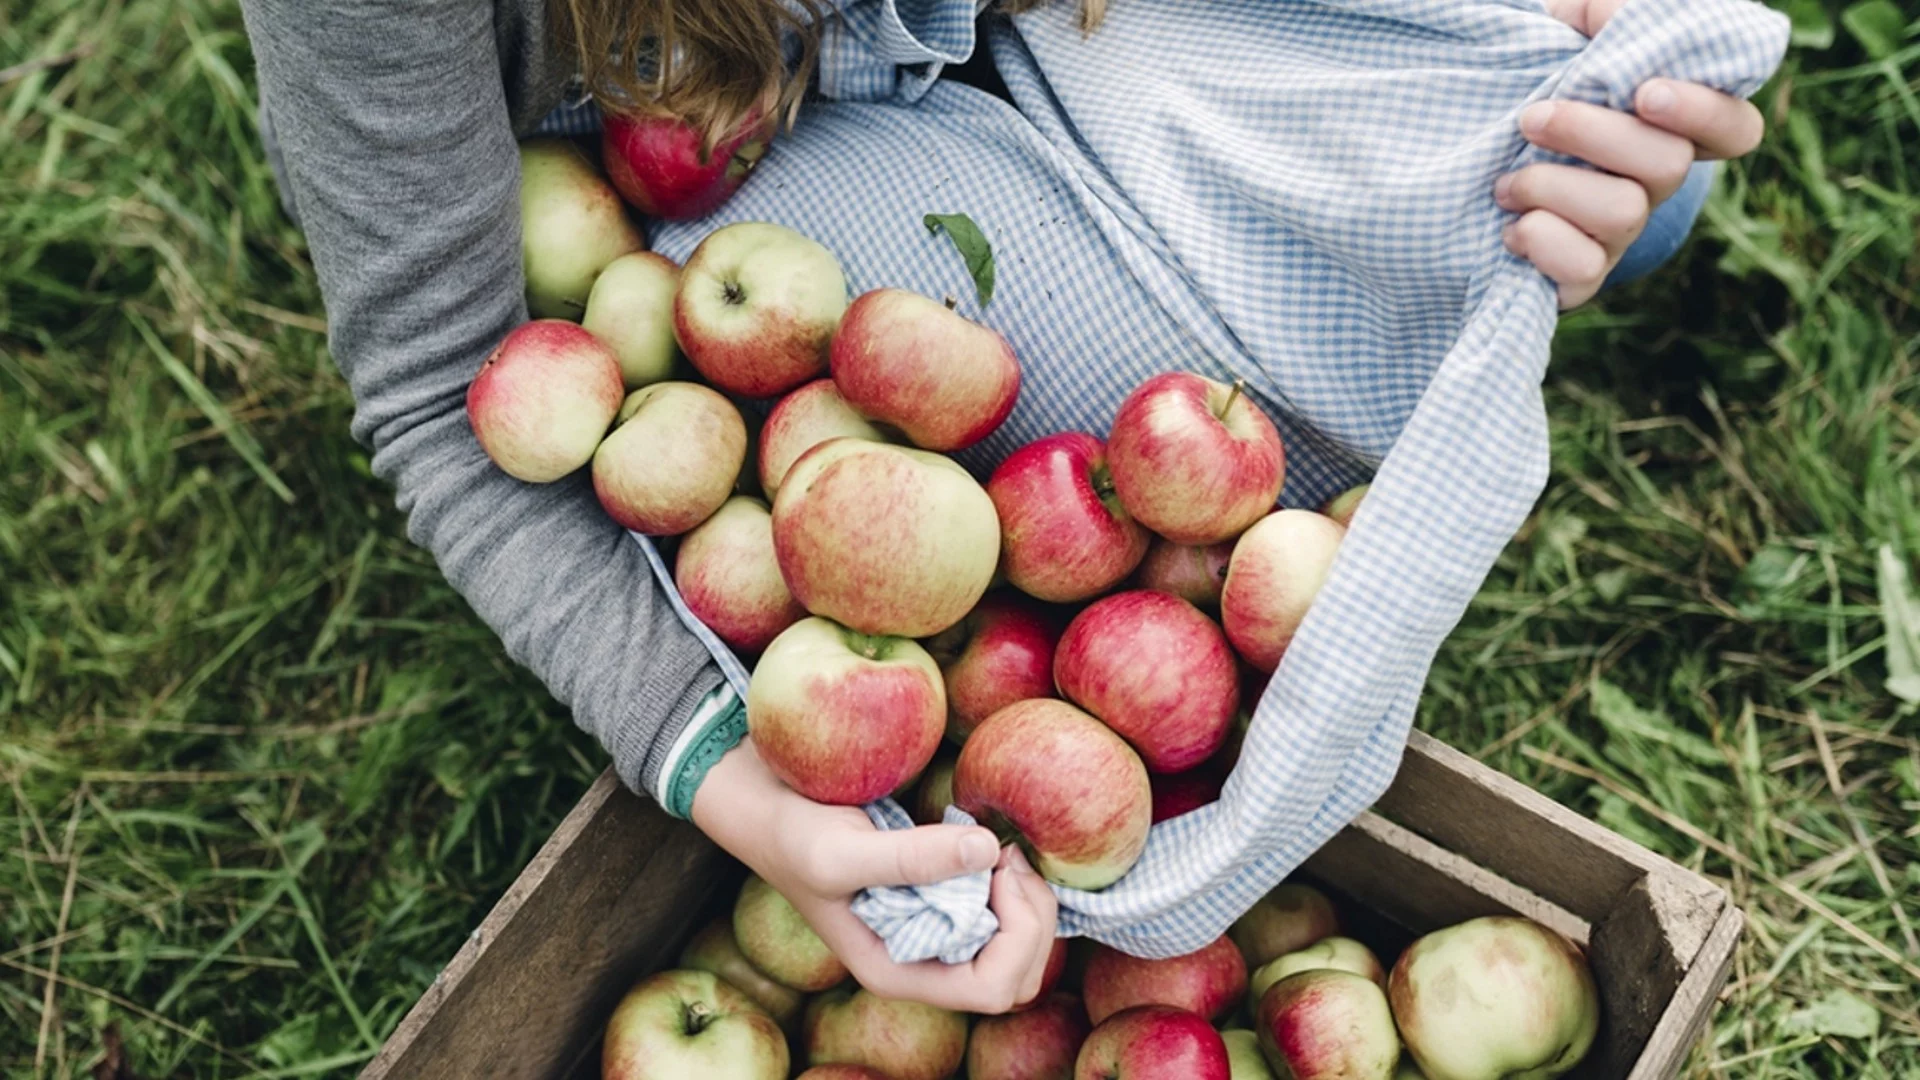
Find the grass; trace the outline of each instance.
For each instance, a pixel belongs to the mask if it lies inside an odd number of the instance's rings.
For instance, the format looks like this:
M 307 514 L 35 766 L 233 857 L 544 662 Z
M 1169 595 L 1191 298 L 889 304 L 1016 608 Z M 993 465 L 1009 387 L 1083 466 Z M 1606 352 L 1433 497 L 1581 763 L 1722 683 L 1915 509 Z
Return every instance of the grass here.
M 250 62 L 233 0 L 0 0 L 0 445 L 0 1072 L 10 1076 L 348 1076 L 365 1061 L 599 768 L 600 753 L 494 641 L 416 548 L 347 430 L 351 404 L 325 353 L 321 306 L 300 238 L 280 216 L 251 117 Z M 1729 885 L 1752 918 L 1728 992 L 1690 1070 L 1705 1078 L 1920 1076 L 1920 691 L 1920 602 L 1900 577 L 1920 558 L 1920 39 L 1889 0 L 1841 6 L 1794 0 L 1800 45 L 1763 99 L 1771 134 L 1758 155 L 1729 169 L 1694 244 L 1656 280 L 1565 321 L 1549 391 L 1556 453 L 1552 485 L 1435 666 L 1421 724 L 1604 823 Z

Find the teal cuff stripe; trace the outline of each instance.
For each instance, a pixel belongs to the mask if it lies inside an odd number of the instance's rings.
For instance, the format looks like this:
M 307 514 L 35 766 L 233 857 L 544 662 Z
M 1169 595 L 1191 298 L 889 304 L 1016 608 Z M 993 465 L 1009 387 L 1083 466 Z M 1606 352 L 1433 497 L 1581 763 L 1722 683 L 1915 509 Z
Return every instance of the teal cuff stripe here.
M 706 728 L 689 747 L 666 782 L 663 808 L 672 816 L 684 819 L 689 817 L 696 792 L 713 766 L 729 751 L 740 743 L 748 732 L 745 703 L 738 695 L 729 693 L 730 700 L 708 724 Z

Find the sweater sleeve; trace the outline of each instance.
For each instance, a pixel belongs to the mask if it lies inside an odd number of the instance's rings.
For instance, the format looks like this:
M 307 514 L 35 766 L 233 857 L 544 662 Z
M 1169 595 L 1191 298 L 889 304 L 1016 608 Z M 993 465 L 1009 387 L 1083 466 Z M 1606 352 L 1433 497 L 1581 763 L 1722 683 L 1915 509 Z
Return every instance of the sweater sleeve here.
M 652 793 L 680 734 L 722 678 L 710 655 L 677 616 L 651 574 L 643 547 L 604 515 L 582 473 L 550 485 L 524 485 L 495 468 L 480 449 L 464 412 L 464 389 L 494 343 L 525 318 L 518 199 L 518 161 L 489 0 L 422 0 L 404 5 L 358 0 L 245 0 L 244 13 L 257 64 L 264 120 L 275 141 L 288 202 L 305 231 L 327 311 L 330 346 L 355 398 L 354 437 L 371 448 L 374 472 L 395 486 L 411 539 L 430 550 L 445 575 L 505 644 L 609 751 L 619 776 L 633 789 Z

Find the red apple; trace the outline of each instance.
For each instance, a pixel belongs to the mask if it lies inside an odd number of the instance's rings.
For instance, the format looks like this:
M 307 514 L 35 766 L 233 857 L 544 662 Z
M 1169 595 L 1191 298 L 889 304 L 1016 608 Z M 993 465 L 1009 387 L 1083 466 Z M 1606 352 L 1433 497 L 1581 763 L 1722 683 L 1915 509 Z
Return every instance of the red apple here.
M 1171 593 L 1206 611 L 1217 611 L 1233 545 L 1231 540 L 1204 546 L 1191 546 L 1176 544 L 1163 539 L 1155 539 L 1132 579 L 1133 587 Z
M 955 758 L 946 753 L 941 753 L 930 763 L 922 774 L 915 790 L 911 814 L 916 823 L 922 825 L 939 824 L 944 820 L 945 809 L 953 803 L 953 782 Z
M 1271 510 L 1284 482 L 1285 458 L 1281 440 L 1270 419 L 1236 386 L 1230 386 L 1193 374 L 1175 372 L 1150 378 L 1125 399 L 1114 419 L 1109 436 L 1108 454 L 1114 484 L 1122 503 L 1135 519 L 1167 539 L 1187 545 L 1213 544 L 1233 538 Z
M 761 430 L 758 463 L 759 479 L 769 499 L 773 498 L 792 463 L 813 446 L 835 437 L 859 438 L 877 442 L 895 441 L 889 434 L 856 412 L 848 405 L 831 379 L 817 379 L 787 394 L 771 410 Z
M 1248 970 L 1233 943 L 1223 936 L 1190 954 L 1164 959 L 1140 959 L 1103 945 L 1095 947 L 1083 979 L 1083 993 L 1089 1019 L 1096 1024 L 1121 1011 L 1138 1005 L 1159 1004 L 1185 1009 L 1215 1021 L 1236 1005 L 1247 990 Z
M 1228 775 L 1228 769 L 1217 764 L 1214 758 L 1180 774 L 1156 774 L 1150 777 L 1153 794 L 1153 824 L 1173 818 L 1217 801 Z
M 1597 1033 L 1600 1011 L 1596 985 L 1580 950 L 1553 930 L 1519 917 L 1484 917 L 1434 932 L 1413 943 L 1395 964 L 1389 980 L 1389 998 L 1408 1050 L 1430 1080 L 1488 1080 L 1516 1076 L 1549 1080 L 1573 1069 L 1589 1051 Z
M 1181 772 L 1199 765 L 1221 747 L 1239 704 L 1239 677 L 1232 652 L 1218 625 L 1191 604 L 1167 593 L 1136 589 L 1106 597 L 1085 608 L 1068 626 L 1055 653 L 1055 681 L 1062 694 L 1105 722 L 1137 749 L 1150 771 L 1165 773 Z
M 602 1080 L 680 1080 L 687 1077 L 710 1077 L 716 1080 L 784 1080 L 788 1073 L 789 1055 L 786 1040 L 777 1023 L 747 996 L 708 971 L 669 971 L 649 976 L 626 994 L 608 1021 L 602 1052 Z
M 831 375 L 848 402 L 862 414 L 900 429 L 915 445 L 928 450 L 955 451 L 974 445 L 997 428 L 1012 411 L 1021 384 L 1020 366 L 1003 336 L 924 296 L 903 289 L 885 288 L 863 294 L 850 304 L 831 345 Z
M 797 991 L 814 992 L 834 986 L 847 978 L 849 971 L 785 897 L 757 875 L 750 875 L 742 887 L 732 913 L 732 931 L 737 946 L 752 966 L 781 985 Z
M 627 391 L 671 378 L 680 355 L 673 329 L 672 306 L 680 284 L 680 269 L 672 260 L 653 252 L 640 251 L 619 257 L 608 264 L 593 283 L 580 324 L 609 347 L 617 357 Z
M 502 470 L 520 480 L 538 483 L 559 479 L 589 462 L 621 406 L 622 391 L 618 363 L 612 352 L 580 326 L 557 320 L 541 320 L 524 324 L 508 334 L 488 357 L 468 389 L 466 404 L 471 427 L 483 450 Z
M 732 496 L 713 515 L 685 536 L 676 555 L 674 580 L 688 609 L 726 643 L 749 653 L 763 650 L 779 633 L 808 615 L 787 589 L 773 549 L 771 516 L 765 502 L 749 496 Z
M 1280 956 L 1297 951 L 1340 931 L 1336 911 L 1325 895 L 1310 886 L 1286 883 L 1274 888 L 1229 928 L 1228 935 L 1238 946 L 1249 970 L 1256 969 Z
M 635 390 L 620 408 L 616 426 L 593 455 L 593 485 L 603 508 L 623 527 L 652 536 L 679 535 L 704 522 L 728 500 L 746 453 L 747 431 L 740 413 L 729 401 L 710 388 L 692 382 L 662 382 Z
M 1268 987 L 1291 975 L 1308 970 L 1329 969 L 1345 971 L 1365 977 L 1379 985 L 1383 991 L 1387 988 L 1387 974 L 1377 957 L 1363 944 L 1351 938 L 1336 936 L 1325 938 L 1302 949 L 1283 955 L 1252 971 L 1249 977 L 1248 992 L 1249 1009 L 1257 1010 L 1259 1001 Z
M 1006 839 L 1017 838 L 1042 876 L 1053 883 L 1080 889 L 1101 889 L 1121 878 L 1140 856 L 1150 826 L 1151 796 L 1146 773 L 1137 754 L 1105 725 L 1071 705 L 1052 699 L 1033 699 L 1009 705 L 978 727 L 961 750 L 954 779 L 955 804 Z
M 1104 443 L 1089 434 L 1070 432 L 1045 437 L 1012 452 L 992 474 L 986 486 L 1002 521 L 1002 567 L 1011 585 L 1048 602 L 1073 602 L 1093 597 L 1115 586 L 1137 567 L 1147 551 L 1149 539 L 1145 530 L 1121 506 L 1108 475 Z
M 628 217 L 619 198 L 577 146 L 563 139 L 535 139 L 520 143 L 520 200 L 524 273 L 529 313 L 536 318 L 580 319 L 597 276 L 616 258 L 645 248 L 645 236 Z
M 1346 491 L 1330 500 L 1323 506 L 1321 513 L 1332 519 L 1343 527 L 1349 527 L 1352 519 L 1369 489 L 1370 485 L 1362 484 Z
M 745 700 L 749 729 L 761 758 L 782 781 L 815 802 L 859 806 L 889 795 L 925 768 L 941 741 L 947 707 L 938 667 L 920 646 L 910 640 L 858 633 L 816 616 L 796 623 L 769 643 L 753 673 Z
M 947 1080 L 963 1065 L 969 1027 L 965 1015 L 926 1004 L 883 998 L 868 991 L 843 987 L 820 995 L 808 1004 L 804 1024 L 804 1040 L 809 1066 L 840 1063 L 862 1065 L 878 1070 L 893 1080 Z
M 884 1073 L 864 1066 L 844 1064 L 830 1064 L 811 1068 L 799 1074 L 796 1080 L 893 1080 Z
M 705 216 L 723 204 L 746 179 L 765 152 L 774 130 L 771 120 L 755 115 L 711 146 L 702 131 L 674 116 L 625 117 L 609 112 L 603 115 L 602 155 L 609 179 L 624 198 L 645 216 L 680 221 Z
M 674 309 L 676 337 L 689 360 L 705 379 L 725 392 L 747 397 L 770 397 L 791 390 L 825 372 L 830 339 L 847 305 L 843 271 L 830 251 L 787 227 L 761 222 L 742 222 L 723 227 L 706 236 L 685 263 Z
M 1231 1080 L 1276 1080 L 1261 1051 L 1257 1035 L 1252 1030 L 1238 1029 L 1223 1029 L 1221 1035 L 1229 1056 Z
M 1330 571 L 1346 529 L 1324 515 L 1302 510 L 1280 510 L 1264 518 L 1247 531 L 1235 546 L 1221 600 L 1222 619 L 1229 639 L 1242 658 L 1261 671 L 1271 672 L 1276 668 Z
M 1077 1060 L 1073 1080 L 1230 1080 L 1230 1065 L 1225 1043 L 1205 1019 L 1185 1010 L 1159 1005 L 1146 1005 L 1123 1011 L 1097 1026 L 1084 1042 Z
M 1076 1058 L 1091 1029 L 1078 1000 L 1071 994 L 1057 992 L 1026 1011 L 983 1017 L 975 1023 L 966 1058 L 966 1080 L 1072 1080 Z
M 1255 1024 L 1263 1049 L 1275 1071 L 1294 1080 L 1393 1080 L 1401 1048 L 1387 998 L 1378 985 L 1365 977 L 1341 970 L 1319 969 L 1294 974 L 1270 987 L 1260 1001 Z
M 948 737 L 960 743 L 987 717 L 1015 701 L 1054 696 L 1053 661 L 1060 630 L 1052 616 L 1037 604 L 1012 592 L 989 593 L 964 619 L 926 641 L 926 648 L 941 666 L 948 694 Z
M 772 979 L 753 966 L 735 942 L 731 917 L 721 916 L 704 927 L 682 951 L 678 964 L 683 969 L 706 971 L 715 975 L 746 995 L 763 1009 L 784 1029 L 791 1028 L 799 1019 L 804 1003 L 804 994 Z
M 840 437 L 814 447 L 796 461 L 781 484 L 773 506 L 774 541 L 783 575 L 796 598 L 811 611 L 867 634 L 929 637 L 961 620 L 985 592 L 993 576 L 999 548 L 999 527 L 991 499 L 963 468 L 936 453 Z

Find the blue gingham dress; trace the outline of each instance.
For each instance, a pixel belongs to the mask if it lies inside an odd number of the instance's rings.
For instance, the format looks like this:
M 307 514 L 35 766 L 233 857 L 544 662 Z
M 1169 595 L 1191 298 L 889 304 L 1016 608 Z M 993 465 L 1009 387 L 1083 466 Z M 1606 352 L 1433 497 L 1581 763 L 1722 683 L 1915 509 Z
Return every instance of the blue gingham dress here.
M 1553 285 L 1503 249 L 1495 177 L 1542 156 L 1517 134 L 1516 113 L 1543 98 L 1583 99 L 1625 109 L 1643 79 L 1666 74 L 1749 96 L 1776 68 L 1787 44 L 1787 20 L 1745 0 L 1633 0 L 1591 41 L 1526 0 L 1115 0 L 1103 28 L 1083 36 L 1071 0 L 975 27 L 976 0 L 846 0 L 826 36 L 818 92 L 742 190 L 709 221 L 656 226 L 653 246 L 680 261 L 712 227 L 742 219 L 779 221 L 819 240 L 839 256 L 855 293 L 886 284 L 959 299 L 963 312 L 1003 332 L 1022 360 L 1025 384 L 1010 421 L 961 460 L 980 472 L 1026 441 L 1069 428 L 1104 434 L 1125 393 L 1149 376 L 1177 368 L 1246 384 L 1284 436 L 1289 465 L 1282 505 L 1310 507 L 1371 475 L 1373 485 L 1321 594 L 1258 705 L 1242 756 L 1218 803 L 1156 826 L 1143 858 L 1123 880 L 1100 893 L 1059 888 L 1061 934 L 1090 936 L 1139 956 L 1173 956 L 1204 945 L 1383 792 L 1395 772 L 1431 659 L 1541 491 L 1548 471 L 1547 427 L 1540 389 L 1557 315 Z M 930 888 L 869 890 L 855 906 L 900 960 L 970 958 L 994 931 L 984 874 Z M 993 242 L 999 285 L 985 311 L 955 250 L 921 225 L 926 212 L 966 212 Z M 1015 104 L 937 74 L 988 46 Z M 681 608 L 743 692 L 741 665 Z M 888 828 L 911 823 L 888 802 L 868 811 Z

